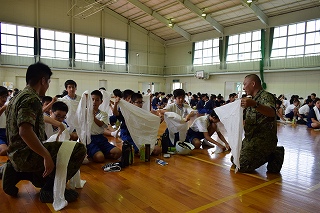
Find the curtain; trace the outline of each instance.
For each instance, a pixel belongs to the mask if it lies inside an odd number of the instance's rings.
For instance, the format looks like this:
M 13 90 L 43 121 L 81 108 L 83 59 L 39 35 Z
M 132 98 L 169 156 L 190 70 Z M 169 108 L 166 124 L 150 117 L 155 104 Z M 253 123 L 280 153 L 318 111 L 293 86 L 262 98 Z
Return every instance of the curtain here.
M 267 87 L 265 82 L 264 81 L 264 68 L 265 52 L 265 31 L 263 28 L 261 31 L 261 51 L 260 68 L 260 76 L 262 83 L 262 84 L 263 89 L 267 89 L 265 88 Z

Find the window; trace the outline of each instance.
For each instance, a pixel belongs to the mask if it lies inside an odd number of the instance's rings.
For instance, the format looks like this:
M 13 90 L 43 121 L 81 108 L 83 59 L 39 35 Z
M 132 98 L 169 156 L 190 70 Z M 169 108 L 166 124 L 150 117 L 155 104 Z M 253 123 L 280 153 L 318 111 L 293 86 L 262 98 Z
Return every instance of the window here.
M 41 29 L 41 56 L 46 57 L 62 59 L 68 59 L 69 57 L 69 43 L 70 37 L 69 33 L 62 32 L 43 29 Z
M 252 31 L 254 32 L 249 32 L 236 35 L 229 36 L 229 40 L 227 56 L 227 62 L 249 61 L 253 60 L 257 60 L 261 58 L 261 32 L 259 31 Z
M 105 39 L 105 63 L 108 64 L 118 64 L 122 65 L 126 64 L 126 42 L 122 41 L 107 39 Z
M 320 51 L 320 19 L 318 20 L 313 20 L 305 22 L 292 24 L 285 26 L 276 27 L 274 30 L 274 37 L 271 56 L 273 58 L 283 58 L 302 57 L 305 55 L 319 55 Z
M 34 56 L 34 28 L 3 23 L 1 23 L 1 53 L 4 54 L 9 54 L 25 56 Z
M 177 89 L 182 89 L 182 83 L 178 82 L 173 82 L 172 86 L 173 90 L 173 91 Z
M 208 65 L 216 64 L 220 62 L 219 59 L 219 39 L 211 39 L 213 40 L 209 40 L 198 42 L 195 43 L 194 57 L 194 61 L 193 64 L 197 66 Z
M 76 34 L 75 37 L 75 59 L 78 60 L 87 61 L 91 61 L 98 62 L 99 60 L 99 56 L 100 38 L 98 37 L 94 37 Z

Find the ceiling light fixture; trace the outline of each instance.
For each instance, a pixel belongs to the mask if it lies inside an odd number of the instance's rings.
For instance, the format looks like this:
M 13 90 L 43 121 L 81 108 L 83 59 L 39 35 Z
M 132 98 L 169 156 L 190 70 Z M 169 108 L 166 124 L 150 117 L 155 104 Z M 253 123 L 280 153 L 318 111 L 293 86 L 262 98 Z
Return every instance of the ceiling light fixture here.
M 172 19 L 167 20 L 169 21 L 168 26 L 172 28 L 174 26 L 174 22 L 173 24 Z
M 206 8 L 202 9 L 202 14 L 200 15 L 204 18 L 208 15 L 205 13 L 205 9 Z

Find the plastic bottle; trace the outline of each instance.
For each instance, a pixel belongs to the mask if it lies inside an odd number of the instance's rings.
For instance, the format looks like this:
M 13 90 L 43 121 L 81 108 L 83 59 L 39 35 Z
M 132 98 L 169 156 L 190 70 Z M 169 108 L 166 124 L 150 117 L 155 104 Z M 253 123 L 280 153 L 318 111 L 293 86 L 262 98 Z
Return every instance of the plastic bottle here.
M 150 160 L 150 144 L 145 144 L 145 162 L 149 162 Z
M 143 145 L 145 144 L 141 145 L 139 152 L 140 154 L 140 161 L 145 162 L 145 145 Z

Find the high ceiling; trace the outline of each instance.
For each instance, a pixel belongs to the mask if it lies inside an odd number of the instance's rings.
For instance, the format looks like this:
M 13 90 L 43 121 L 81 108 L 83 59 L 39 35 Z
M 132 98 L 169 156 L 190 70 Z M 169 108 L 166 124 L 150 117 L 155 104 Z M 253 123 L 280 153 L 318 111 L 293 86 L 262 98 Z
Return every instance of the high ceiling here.
M 222 36 L 226 28 L 233 26 L 255 21 L 259 21 L 264 26 L 268 27 L 270 18 L 299 11 L 309 11 L 306 9 L 316 8 L 320 12 L 320 0 L 255 0 L 251 3 L 247 3 L 247 0 L 84 0 L 88 3 L 93 2 L 93 4 L 98 5 L 100 9 L 108 7 L 111 10 L 120 15 L 158 37 L 165 42 L 169 42 L 173 40 L 191 40 L 192 36 L 203 33 L 212 31 Z M 170 21 L 173 25 L 169 26 Z M 203 12 L 206 16 L 202 16 Z

